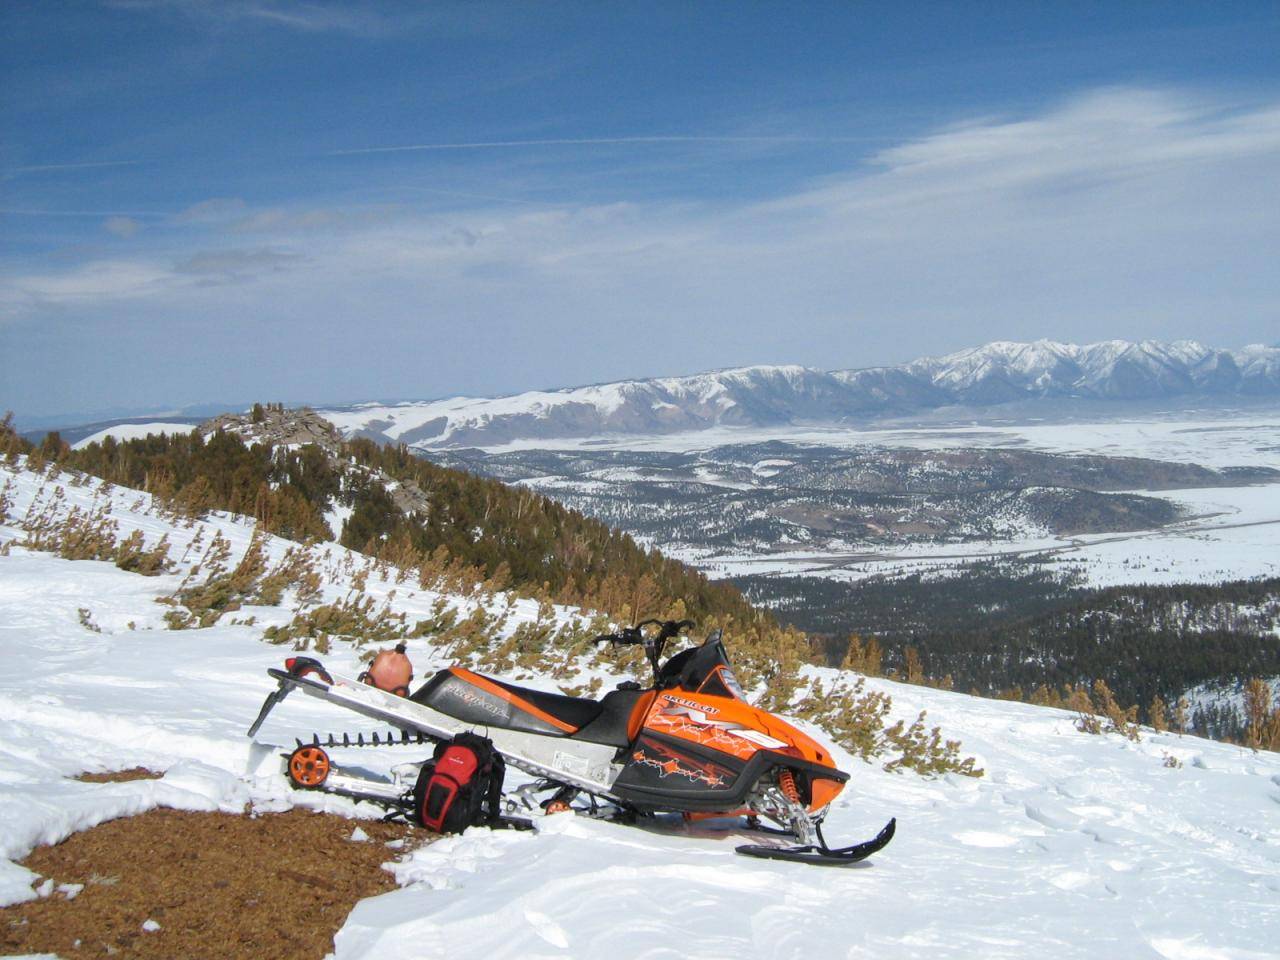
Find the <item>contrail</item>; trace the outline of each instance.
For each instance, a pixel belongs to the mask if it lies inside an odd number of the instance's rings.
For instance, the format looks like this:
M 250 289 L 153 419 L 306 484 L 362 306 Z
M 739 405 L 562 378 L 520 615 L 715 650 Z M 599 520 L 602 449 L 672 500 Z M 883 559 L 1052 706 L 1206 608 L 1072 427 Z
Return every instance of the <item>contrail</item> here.
M 142 160 L 125 160 L 121 161 L 113 161 L 31 165 L 10 168 L 3 173 L 7 174 L 92 168 L 139 165 L 147 162 Z
M 0 209 L 0 215 L 9 216 L 81 217 L 134 217 L 151 218 L 164 217 L 169 214 L 152 211 L 63 211 L 20 209 Z
M 335 156 L 416 151 L 447 151 L 552 146 L 577 146 L 697 143 L 823 143 L 886 142 L 892 139 L 887 137 L 837 137 L 770 135 L 752 136 L 724 136 L 665 135 L 601 138 L 561 138 L 441 143 L 358 148 L 330 151 L 324 155 Z

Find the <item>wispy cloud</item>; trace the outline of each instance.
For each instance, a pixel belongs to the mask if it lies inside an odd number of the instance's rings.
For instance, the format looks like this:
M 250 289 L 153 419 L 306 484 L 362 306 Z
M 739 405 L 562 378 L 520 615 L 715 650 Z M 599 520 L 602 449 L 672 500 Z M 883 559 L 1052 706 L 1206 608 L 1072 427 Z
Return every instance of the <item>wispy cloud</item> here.
M 11 279 L 27 317 L 53 316 L 67 304 L 90 304 L 105 317 L 126 297 L 128 318 L 251 315 L 260 307 L 322 340 L 358 329 L 391 377 L 378 392 L 423 392 L 421 358 L 429 355 L 436 370 L 468 370 L 468 383 L 433 381 L 432 389 L 494 389 L 476 377 L 505 377 L 504 384 L 548 385 L 652 371 L 783 360 L 836 367 L 899 359 L 991 339 L 1210 336 L 1225 344 L 1268 338 L 1280 309 L 1280 280 L 1273 263 L 1280 239 L 1280 100 L 1246 104 L 1176 91 L 1109 89 L 1078 97 L 1032 115 L 974 119 L 887 148 L 855 167 L 758 202 L 549 204 L 514 206 L 480 198 L 468 209 L 429 213 L 406 207 L 329 230 L 350 208 L 258 209 L 234 199 L 192 209 L 176 250 Z M 271 234 L 271 248 L 208 252 L 210 232 L 228 237 L 235 226 Z
M 45 217 L 92 218 L 126 217 L 137 218 L 163 218 L 169 214 L 153 211 L 83 210 L 30 209 L 14 208 L 0 208 L 0 216 Z
M 125 239 L 133 237 L 140 231 L 142 224 L 134 217 L 114 215 L 104 221 L 103 226 L 106 231 L 118 237 Z
M 299 254 L 283 250 L 261 248 L 248 250 L 237 249 L 200 252 L 174 265 L 173 269 L 176 274 L 185 274 L 208 280 L 230 282 L 246 279 L 266 273 L 276 272 L 297 264 L 306 258 Z
M 172 268 L 162 262 L 136 259 L 118 260 L 96 260 L 65 271 L 26 274 L 8 278 L 6 298 L 11 309 L 42 304 L 61 305 L 65 306 L 144 297 L 158 292 L 167 286 L 173 275 Z
M 376 36 L 386 33 L 394 19 L 388 9 L 380 6 L 352 2 L 334 3 L 306 2 L 302 0 L 111 0 L 110 5 L 122 9 L 146 11 L 170 11 L 212 22 L 256 21 L 310 33 L 339 32 L 360 35 Z
M 239 197 L 213 197 L 190 205 L 173 216 L 174 221 L 180 223 L 214 223 L 225 222 L 245 216 L 249 208 L 245 200 Z
M 328 151 L 324 156 L 339 156 L 407 152 L 456 151 L 571 146 L 606 146 L 704 144 L 796 144 L 883 143 L 891 141 L 889 137 L 846 137 L 791 135 L 640 135 L 636 136 L 528 139 L 433 143 L 366 147 Z
M 11 179 L 17 176 L 29 174 L 44 173 L 70 172 L 103 168 L 136 166 L 146 164 L 146 160 L 121 160 L 119 161 L 82 162 L 38 164 L 12 167 L 0 171 L 0 179 Z

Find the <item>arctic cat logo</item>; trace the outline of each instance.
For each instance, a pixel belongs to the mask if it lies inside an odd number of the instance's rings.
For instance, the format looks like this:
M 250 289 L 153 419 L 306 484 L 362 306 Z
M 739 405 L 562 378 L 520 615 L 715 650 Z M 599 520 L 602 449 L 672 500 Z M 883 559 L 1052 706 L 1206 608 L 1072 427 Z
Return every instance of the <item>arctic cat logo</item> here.
M 485 697 L 468 687 L 456 683 L 446 685 L 443 689 L 443 693 L 461 700 L 469 706 L 477 707 L 496 717 L 505 718 L 506 714 L 502 706 Z
M 718 708 L 694 701 L 686 700 L 670 694 L 666 694 L 666 699 L 674 703 L 700 711 L 706 714 L 715 714 L 719 712 Z

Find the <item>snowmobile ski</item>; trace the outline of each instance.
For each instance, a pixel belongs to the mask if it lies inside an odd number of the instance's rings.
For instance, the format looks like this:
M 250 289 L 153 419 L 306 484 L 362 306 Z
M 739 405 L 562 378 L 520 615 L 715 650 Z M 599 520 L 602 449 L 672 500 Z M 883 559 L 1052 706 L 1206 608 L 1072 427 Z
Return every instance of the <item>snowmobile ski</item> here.
M 896 818 L 892 818 L 873 839 L 838 849 L 828 848 L 824 840 L 817 844 L 795 846 L 741 845 L 736 848 L 737 853 L 757 858 L 781 860 L 827 866 L 845 866 L 860 862 L 880 851 L 890 843 L 896 833 Z

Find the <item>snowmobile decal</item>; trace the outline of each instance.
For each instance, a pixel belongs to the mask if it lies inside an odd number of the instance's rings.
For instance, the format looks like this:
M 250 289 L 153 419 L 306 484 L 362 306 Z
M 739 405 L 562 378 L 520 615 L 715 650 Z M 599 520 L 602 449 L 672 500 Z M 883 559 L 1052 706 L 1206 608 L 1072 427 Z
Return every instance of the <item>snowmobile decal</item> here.
M 684 706 L 671 706 L 662 709 L 650 718 L 649 726 L 688 739 L 729 752 L 744 759 L 748 758 L 760 748 L 779 749 L 787 747 L 787 743 L 738 722 L 710 719 L 702 710 Z M 742 744 L 740 740 L 747 740 L 749 744 Z
M 732 776 L 732 772 L 712 762 L 699 762 L 646 737 L 641 737 L 638 742 L 638 749 L 632 753 L 632 760 L 639 765 L 656 769 L 660 780 L 672 776 L 679 776 L 696 783 L 701 783 L 713 789 L 726 786 L 726 776 Z

